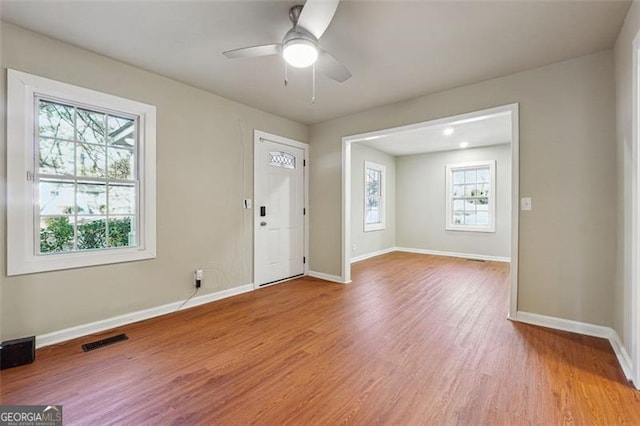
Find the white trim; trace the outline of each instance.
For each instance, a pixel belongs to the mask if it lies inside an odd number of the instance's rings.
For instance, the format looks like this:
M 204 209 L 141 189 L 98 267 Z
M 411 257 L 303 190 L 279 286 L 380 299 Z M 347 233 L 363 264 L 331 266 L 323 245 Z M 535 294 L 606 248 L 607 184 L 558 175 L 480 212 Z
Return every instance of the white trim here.
M 640 252 L 640 122 L 640 30 L 633 39 L 632 51 L 632 125 L 630 187 L 631 195 L 631 207 L 630 252 L 629 256 L 630 260 L 629 271 L 622 276 L 628 276 L 630 283 L 631 340 L 630 345 L 631 351 L 632 369 L 635 383 L 640 387 L 640 266 L 639 262 Z M 622 284 L 626 287 L 626 279 Z M 627 307 L 621 307 L 624 312 Z M 626 175 L 623 179 L 630 179 Z
M 516 321 L 538 326 L 581 334 L 595 337 L 606 338 L 608 339 L 612 330 L 608 327 L 581 322 L 555 317 L 521 311 L 517 311 L 516 318 L 509 318 Z
M 479 260 L 494 261 L 499 262 L 510 262 L 510 257 L 495 256 L 466 253 L 452 252 L 431 250 L 427 249 L 423 249 L 400 247 L 396 247 L 395 251 L 420 254 L 451 257 L 470 259 Z
M 255 203 L 256 198 L 255 196 L 257 173 L 257 161 L 255 157 L 256 147 L 261 139 L 272 142 L 301 149 L 303 150 L 304 165 L 303 166 L 303 186 L 304 190 L 303 201 L 306 214 L 304 216 L 304 256 L 307 260 L 304 264 L 303 275 L 308 274 L 310 261 L 309 250 L 309 218 L 310 214 L 309 203 L 309 145 L 299 141 L 265 132 L 254 128 L 254 142 L 253 146 L 254 150 L 253 179 L 253 198 Z M 256 267 L 255 268 L 256 256 L 256 228 L 257 224 L 255 211 L 252 218 L 254 234 L 253 243 L 253 256 L 254 260 L 253 267 L 254 289 L 266 287 L 264 286 L 260 287 L 257 283 L 255 275 Z M 258 207 L 254 204 L 254 209 Z
M 49 333 L 36 336 L 36 348 L 39 348 L 55 344 L 107 330 L 167 314 L 201 305 L 248 292 L 253 291 L 253 284 L 251 283 L 216 292 L 194 297 L 190 300 L 181 308 L 182 301 L 175 302 L 110 318 L 69 328 L 64 329 Z
M 496 179 L 496 160 L 489 160 L 487 161 L 481 161 L 452 164 L 445 165 L 445 191 L 446 195 L 445 202 L 446 207 L 445 210 L 445 230 L 452 231 L 483 232 L 491 233 L 495 232 L 495 209 L 496 199 L 495 195 Z M 453 195 L 452 191 L 453 185 L 453 172 L 468 169 L 475 169 L 489 167 L 489 186 L 488 207 L 489 223 L 486 225 L 473 225 L 457 224 L 453 223 Z
M 510 292 L 509 315 L 513 315 L 517 312 L 518 298 L 518 282 L 519 260 L 519 199 L 520 195 L 519 190 L 519 168 L 520 164 L 519 147 L 519 104 L 515 103 L 510 105 L 512 129 L 511 150 L 511 198 L 510 202 L 511 214 L 511 241 L 510 264 Z
M 328 281 L 334 282 L 342 284 L 347 284 L 351 282 L 351 281 L 346 282 L 339 276 L 327 274 L 315 271 L 309 270 L 307 274 L 307 276 L 323 280 Z
M 353 257 L 350 259 L 351 264 L 365 260 L 371 258 L 386 254 L 396 251 L 398 251 L 398 247 L 389 247 L 391 248 L 384 249 Z
M 363 141 L 368 138 L 386 136 L 390 134 L 418 129 L 426 126 L 446 124 L 468 120 L 476 120 L 482 117 L 508 112 L 511 117 L 512 129 L 511 152 L 511 168 L 512 172 L 511 193 L 511 251 L 510 280 L 511 284 L 510 293 L 509 315 L 514 317 L 517 310 L 518 290 L 519 213 L 519 103 L 515 103 L 483 110 L 404 126 L 342 137 L 342 208 L 341 229 L 342 249 L 341 268 L 342 282 L 351 282 L 351 264 L 350 260 L 351 252 L 351 144 Z
M 364 162 L 364 172 L 363 177 L 364 181 L 363 188 L 363 231 L 368 232 L 380 230 L 384 230 L 386 227 L 386 187 L 385 189 L 386 181 L 386 167 L 381 164 L 366 160 Z M 380 190 L 379 209 L 381 212 L 382 219 L 380 222 L 368 224 L 366 221 L 367 211 L 367 170 L 374 170 L 380 172 Z
M 542 327 L 596 337 L 603 338 L 608 340 L 618 360 L 620 366 L 628 381 L 633 381 L 633 377 L 631 364 L 631 360 L 622 343 L 617 333 L 612 328 L 598 325 L 532 313 L 520 311 L 518 311 L 515 317 L 510 317 L 509 319 L 519 322 Z
M 634 384 L 636 383 L 634 379 L 632 366 L 632 362 L 631 358 L 625 348 L 619 336 L 615 331 L 616 330 L 611 329 L 611 334 L 609 338 L 609 341 L 615 353 L 619 363 L 624 373 L 626 378 L 633 383 L 636 388 L 639 388 Z
M 14 70 L 7 69 L 7 158 L 12 160 L 7 162 L 7 276 L 156 258 L 156 110 L 154 106 Z M 37 94 L 66 100 L 75 104 L 91 105 L 137 116 L 139 121 L 138 160 L 139 167 L 138 178 L 141 184 L 139 188 L 139 199 L 144 200 L 140 205 L 137 219 L 142 225 L 138 231 L 139 242 L 137 247 L 42 255 L 36 255 L 36 228 L 34 208 L 33 182 L 27 180 L 27 173 L 35 174 L 34 127 L 36 123 L 34 101 Z

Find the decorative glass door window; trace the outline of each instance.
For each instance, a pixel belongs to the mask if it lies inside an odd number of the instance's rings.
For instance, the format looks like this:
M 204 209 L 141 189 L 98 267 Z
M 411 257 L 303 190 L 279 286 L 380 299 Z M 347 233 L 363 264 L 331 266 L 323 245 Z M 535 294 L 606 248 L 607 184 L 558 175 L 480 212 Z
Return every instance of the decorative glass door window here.
M 138 212 L 137 117 L 44 98 L 36 98 L 37 134 L 36 142 L 37 164 L 35 178 L 38 204 L 35 225 L 39 226 L 37 252 L 42 254 L 137 246 L 136 229 Z
M 384 191 L 385 179 L 385 166 L 367 161 L 365 161 L 364 174 L 364 232 L 385 229 Z
M 495 161 L 479 162 L 450 165 L 446 165 L 447 210 L 446 214 L 447 218 L 446 229 L 483 232 L 495 232 Z

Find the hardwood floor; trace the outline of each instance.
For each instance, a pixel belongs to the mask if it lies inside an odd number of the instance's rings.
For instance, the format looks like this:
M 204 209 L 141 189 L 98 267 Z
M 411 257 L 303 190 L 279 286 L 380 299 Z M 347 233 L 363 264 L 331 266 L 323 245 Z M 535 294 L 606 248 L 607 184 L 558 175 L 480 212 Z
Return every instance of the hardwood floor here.
M 354 264 L 352 284 L 344 286 L 307 277 L 100 334 L 106 336 L 126 332 L 130 340 L 84 354 L 79 345 L 97 339 L 93 336 L 38 350 L 35 364 L 2 371 L 0 397 L 1 404 L 63 404 L 65 424 L 324 424 L 405 424 L 540 425 L 573 424 L 579 425 L 640 424 L 640 394 L 627 384 L 607 340 L 570 334 L 507 321 L 509 265 L 405 253 L 393 253 Z

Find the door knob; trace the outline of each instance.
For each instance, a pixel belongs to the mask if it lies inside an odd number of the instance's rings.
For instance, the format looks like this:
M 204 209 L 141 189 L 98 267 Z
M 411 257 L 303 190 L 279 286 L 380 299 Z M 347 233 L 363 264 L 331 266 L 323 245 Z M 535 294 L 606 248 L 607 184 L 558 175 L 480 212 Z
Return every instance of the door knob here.
M 260 223 L 260 225 L 264 227 L 265 225 L 266 227 L 267 223 L 263 221 L 263 222 Z

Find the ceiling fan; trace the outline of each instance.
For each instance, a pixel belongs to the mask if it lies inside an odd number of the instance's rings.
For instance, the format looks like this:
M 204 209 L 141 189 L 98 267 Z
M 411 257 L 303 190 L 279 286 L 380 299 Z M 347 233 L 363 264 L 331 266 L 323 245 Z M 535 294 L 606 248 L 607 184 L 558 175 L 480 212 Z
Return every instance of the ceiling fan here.
M 293 26 L 284 36 L 281 43 L 254 46 L 236 49 L 222 52 L 228 58 L 247 58 L 283 54 L 286 64 L 299 68 L 305 68 L 314 64 L 314 87 L 315 85 L 315 68 L 330 78 L 341 83 L 350 78 L 351 74 L 345 66 L 327 52 L 319 47 L 318 42 L 332 20 L 340 0 L 307 0 L 305 4 L 293 6 L 288 13 Z

